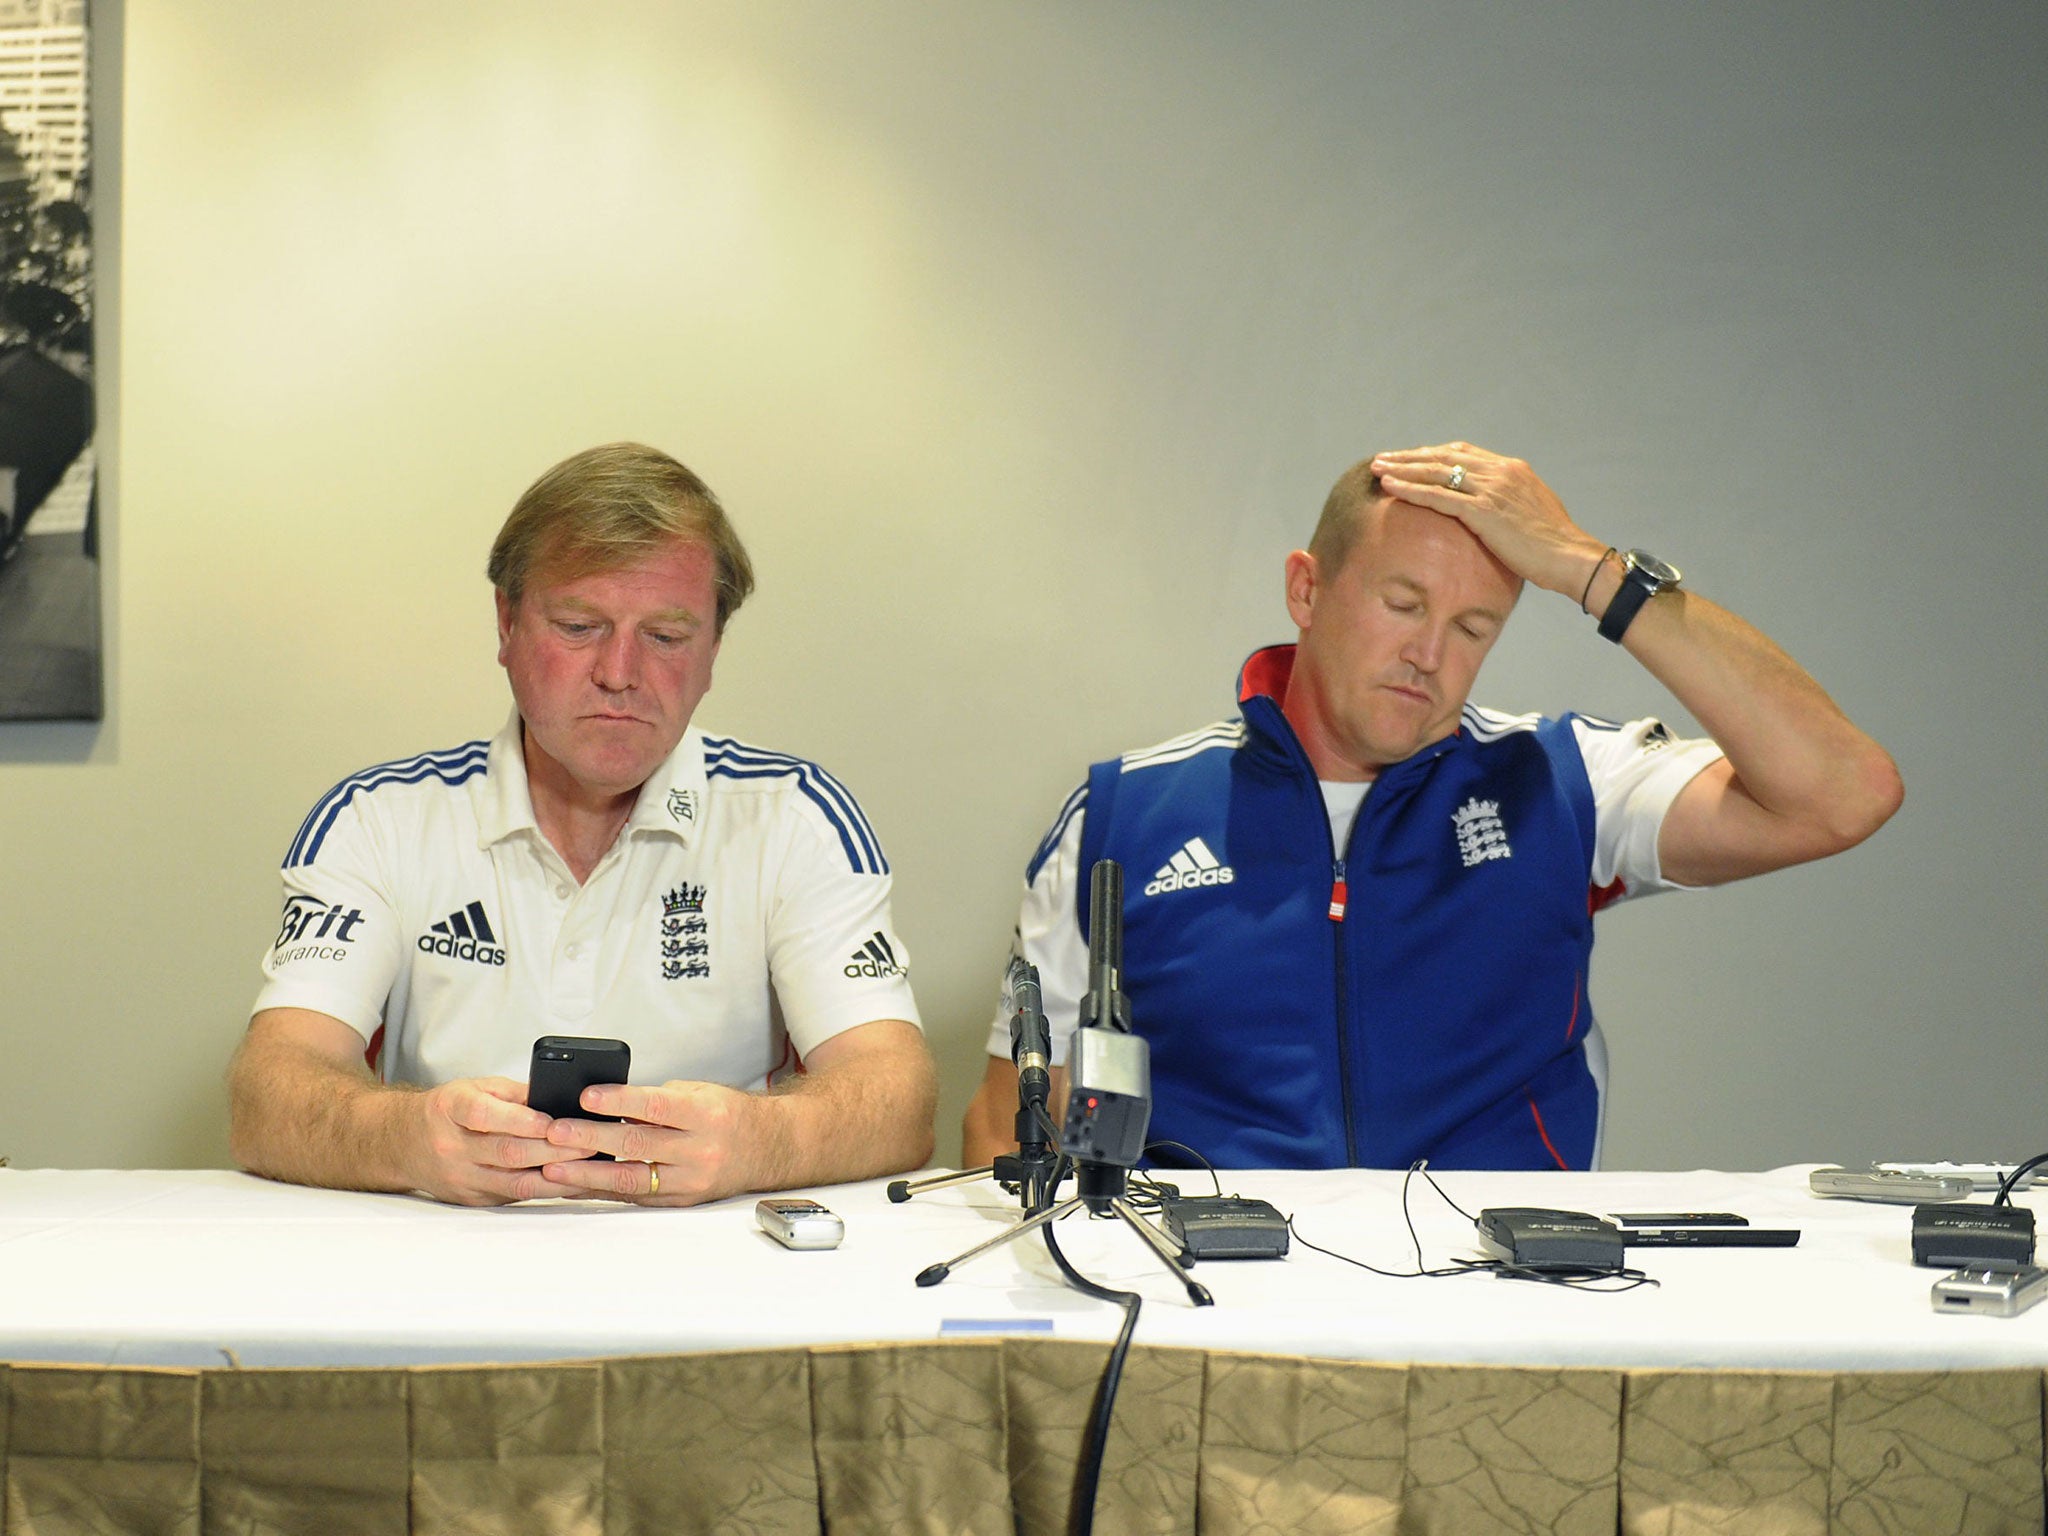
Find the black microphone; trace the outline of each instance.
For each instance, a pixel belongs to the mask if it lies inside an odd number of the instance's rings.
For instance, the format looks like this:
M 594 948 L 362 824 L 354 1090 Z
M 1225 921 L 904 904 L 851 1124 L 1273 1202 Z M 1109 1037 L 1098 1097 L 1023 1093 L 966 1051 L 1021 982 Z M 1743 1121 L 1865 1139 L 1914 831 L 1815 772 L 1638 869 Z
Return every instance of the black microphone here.
M 1082 1198 L 1101 1193 L 1122 1194 L 1119 1171 L 1133 1167 L 1142 1155 L 1152 1106 L 1148 1042 L 1131 1031 L 1131 1008 L 1122 988 L 1122 868 L 1116 861 L 1103 859 L 1092 867 L 1089 936 L 1090 961 L 1088 993 L 1082 999 L 1071 1051 L 1067 1117 L 1061 1140 L 1062 1149 L 1079 1164 Z
M 1044 1106 L 1050 1098 L 1050 1031 L 1042 1007 L 1042 995 L 1038 970 L 1021 956 L 1013 956 L 1006 981 L 1012 1013 L 1010 1027 L 1013 1061 L 1019 1072 L 1020 1104 Z
M 1117 861 L 1105 858 L 1094 863 L 1091 878 L 1088 990 L 1081 1002 L 1078 1019 L 1080 1027 L 1104 1027 L 1127 1033 L 1131 1030 L 1131 1011 L 1122 987 L 1123 951 L 1123 870 Z

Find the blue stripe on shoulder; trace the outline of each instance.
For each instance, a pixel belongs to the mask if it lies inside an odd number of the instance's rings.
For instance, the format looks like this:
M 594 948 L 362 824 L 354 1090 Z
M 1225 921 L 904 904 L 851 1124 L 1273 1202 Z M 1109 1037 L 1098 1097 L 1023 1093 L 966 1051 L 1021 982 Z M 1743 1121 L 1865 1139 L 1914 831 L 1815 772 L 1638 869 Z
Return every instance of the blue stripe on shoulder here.
M 800 791 L 815 804 L 838 836 L 851 867 L 856 873 L 889 874 L 890 867 L 877 837 L 847 788 L 818 764 L 791 755 L 745 745 L 730 738 L 705 737 L 707 775 L 749 780 L 793 776 Z
M 357 796 L 393 783 L 419 783 L 433 778 L 453 787 L 486 772 L 489 741 L 477 740 L 456 748 L 421 754 L 413 758 L 377 765 L 344 779 L 318 801 L 300 827 L 285 857 L 284 869 L 313 865 L 323 840 L 344 808 Z
M 1087 786 L 1085 781 L 1069 797 L 1060 810 L 1052 827 L 1040 844 L 1027 866 L 1025 880 L 1027 885 L 1034 883 L 1044 865 L 1060 844 L 1073 817 L 1086 804 Z

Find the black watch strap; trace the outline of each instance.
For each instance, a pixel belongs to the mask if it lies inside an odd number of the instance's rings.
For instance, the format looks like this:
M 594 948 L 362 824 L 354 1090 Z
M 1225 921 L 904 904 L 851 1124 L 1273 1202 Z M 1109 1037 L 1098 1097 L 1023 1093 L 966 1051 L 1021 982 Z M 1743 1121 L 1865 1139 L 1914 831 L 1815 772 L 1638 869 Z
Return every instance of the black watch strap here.
M 1603 637 L 1618 644 L 1644 604 L 1659 592 L 1678 583 L 1678 571 L 1641 550 L 1630 550 L 1623 557 L 1623 578 L 1599 622 L 1598 633 Z

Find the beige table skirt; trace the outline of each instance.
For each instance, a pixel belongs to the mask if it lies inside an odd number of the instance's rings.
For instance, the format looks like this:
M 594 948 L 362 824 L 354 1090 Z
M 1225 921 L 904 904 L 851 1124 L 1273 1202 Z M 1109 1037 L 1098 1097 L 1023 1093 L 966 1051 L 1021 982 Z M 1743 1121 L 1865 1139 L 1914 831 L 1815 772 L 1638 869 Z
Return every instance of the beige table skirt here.
M 114 1532 L 170 1536 L 344 1533 L 641 1533 L 1062 1532 L 1083 1428 L 1107 1349 L 1098 1343 L 1011 1340 L 777 1350 L 544 1365 L 282 1370 L 0 1366 L 5 1536 Z M 1111 1533 L 1522 1532 L 2038 1532 L 2043 1529 L 2043 1372 L 2031 1369 L 1922 1374 L 1701 1372 L 1381 1365 L 1138 1347 L 1128 1363 L 1103 1474 L 1097 1529 Z

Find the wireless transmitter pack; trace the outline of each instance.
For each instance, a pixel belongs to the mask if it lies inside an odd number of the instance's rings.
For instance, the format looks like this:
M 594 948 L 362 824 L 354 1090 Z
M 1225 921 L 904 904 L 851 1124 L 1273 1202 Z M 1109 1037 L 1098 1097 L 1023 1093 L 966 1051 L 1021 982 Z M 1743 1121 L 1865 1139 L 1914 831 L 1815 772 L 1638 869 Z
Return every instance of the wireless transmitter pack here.
M 1482 1210 L 1475 1224 L 1483 1248 L 1515 1268 L 1534 1271 L 1615 1272 L 1624 1264 L 1624 1237 L 1618 1226 L 1586 1213 L 1538 1208 L 1490 1208 Z
M 1166 1231 L 1181 1243 L 1188 1256 L 1194 1260 L 1282 1258 L 1288 1253 L 1290 1240 L 1287 1219 L 1268 1201 L 1226 1196 L 1174 1197 L 1162 1203 Z
M 1915 1265 L 1949 1269 L 2017 1270 L 2032 1263 L 2035 1251 L 2035 1219 L 2032 1209 L 1975 1202 L 1954 1202 L 1918 1205 L 1913 1209 L 1912 1250 Z

